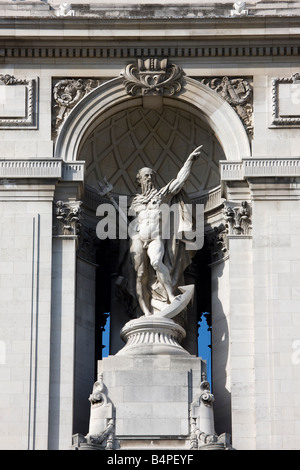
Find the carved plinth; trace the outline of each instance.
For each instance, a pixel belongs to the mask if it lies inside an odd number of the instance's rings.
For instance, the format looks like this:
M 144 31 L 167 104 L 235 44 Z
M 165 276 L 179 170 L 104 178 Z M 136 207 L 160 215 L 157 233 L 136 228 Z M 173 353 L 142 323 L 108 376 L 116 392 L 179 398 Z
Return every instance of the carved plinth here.
M 190 354 L 179 345 L 186 335 L 185 330 L 171 319 L 157 317 L 154 315 L 150 317 L 143 317 L 127 322 L 121 331 L 121 338 L 125 341 L 126 345 L 116 355 L 147 355 L 151 354 L 188 355 Z

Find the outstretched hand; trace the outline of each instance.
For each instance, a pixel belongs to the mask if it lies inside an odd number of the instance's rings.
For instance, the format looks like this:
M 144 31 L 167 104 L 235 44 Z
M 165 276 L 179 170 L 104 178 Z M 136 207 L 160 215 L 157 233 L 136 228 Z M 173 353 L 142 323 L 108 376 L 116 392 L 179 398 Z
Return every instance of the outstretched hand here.
M 190 160 L 194 161 L 198 159 L 201 153 L 201 148 L 202 150 L 203 145 L 202 145 L 198 147 L 190 154 L 189 159 Z

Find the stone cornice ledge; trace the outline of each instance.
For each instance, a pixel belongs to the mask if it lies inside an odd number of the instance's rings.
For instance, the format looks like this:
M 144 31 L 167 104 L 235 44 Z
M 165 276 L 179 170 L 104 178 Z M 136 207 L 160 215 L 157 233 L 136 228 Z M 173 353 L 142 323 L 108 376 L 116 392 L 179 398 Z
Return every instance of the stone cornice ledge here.
M 47 15 L 34 17 L 31 13 L 24 16 L 2 16 L 0 8 L 0 37 L 10 39 L 21 40 L 33 38 L 46 39 L 56 39 L 71 40 L 79 34 L 81 39 L 100 40 L 111 38 L 117 40 L 123 39 L 150 38 L 170 37 L 191 38 L 233 38 L 237 40 L 253 38 L 281 38 L 285 40 L 291 36 L 299 37 L 299 15 L 291 16 L 258 16 L 236 17 L 225 16 L 199 17 L 197 12 L 188 13 L 185 9 L 181 9 L 181 14 L 169 9 L 173 14 L 156 15 L 152 10 L 147 16 L 144 9 L 142 15 L 124 16 L 124 10 L 120 10 L 120 16 L 110 9 L 101 15 L 83 15 L 68 17 L 57 17 L 54 11 L 47 12 Z
M 220 163 L 221 181 L 238 181 L 245 180 L 249 178 L 282 177 L 300 177 L 300 158 L 248 158 L 238 162 L 221 161 Z
M 56 159 L 35 160 L 35 159 L 30 160 L 0 160 L 0 180 L 26 178 L 35 178 L 60 179 L 64 181 L 84 181 L 84 162 L 77 162 L 71 163 Z

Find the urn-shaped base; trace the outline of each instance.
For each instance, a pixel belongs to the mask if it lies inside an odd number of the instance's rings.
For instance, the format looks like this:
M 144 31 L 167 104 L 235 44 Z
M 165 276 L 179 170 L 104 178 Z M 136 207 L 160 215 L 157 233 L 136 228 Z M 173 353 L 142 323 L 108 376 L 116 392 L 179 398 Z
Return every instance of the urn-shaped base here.
M 153 316 L 142 317 L 129 321 L 122 329 L 120 335 L 126 344 L 116 355 L 149 355 L 153 354 L 184 355 L 188 356 L 189 354 L 180 344 L 180 343 L 186 334 L 184 329 L 169 318 L 164 318 L 153 315 Z

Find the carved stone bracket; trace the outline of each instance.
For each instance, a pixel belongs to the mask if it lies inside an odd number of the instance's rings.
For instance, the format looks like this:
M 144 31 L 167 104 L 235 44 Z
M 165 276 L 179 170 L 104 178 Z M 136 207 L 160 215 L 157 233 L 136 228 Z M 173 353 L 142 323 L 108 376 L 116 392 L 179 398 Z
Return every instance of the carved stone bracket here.
M 214 397 L 212 393 L 211 395 L 209 382 L 205 380 L 200 383 L 199 394 L 191 404 L 190 415 L 190 425 L 191 429 L 190 436 L 190 449 L 195 450 L 203 449 L 218 450 L 226 450 L 231 449 L 230 440 L 230 436 L 227 434 L 217 435 L 214 428 L 214 416 L 213 409 Z
M 18 79 L 11 75 L 7 74 L 0 74 L 0 89 L 3 85 L 5 88 L 1 90 L 2 94 L 1 94 L 5 110 L 4 115 L 0 116 L 0 128 L 5 129 L 37 129 L 37 102 L 38 84 L 37 79 Z
M 90 395 L 89 399 L 91 407 L 89 427 L 89 431 L 86 436 L 78 435 L 73 436 L 73 448 L 81 450 L 110 450 L 114 449 L 115 435 L 115 412 L 114 407 L 108 396 L 108 392 L 103 382 L 103 375 L 100 374 L 99 380 L 94 383 L 92 394 Z
M 54 215 L 55 221 L 53 225 L 53 236 L 78 236 L 80 227 L 81 213 L 81 201 L 70 201 L 66 202 L 60 201 L 56 201 L 54 207 Z
M 222 96 L 222 98 L 228 102 L 235 110 L 242 121 L 249 136 L 253 136 L 253 116 L 252 93 L 252 88 L 248 80 L 241 78 L 234 78 L 224 77 L 222 78 L 205 78 L 201 79 L 201 83 L 205 84 Z
M 126 92 L 127 93 L 134 96 L 139 95 L 163 95 L 172 96 L 181 91 L 183 85 L 182 80 L 184 73 L 181 67 L 174 64 L 168 64 L 167 58 L 162 58 L 150 57 L 145 59 L 143 58 L 138 59 L 137 64 L 131 64 L 127 65 L 121 74 L 124 78 L 124 84 Z
M 115 426 L 114 419 L 114 413 L 113 406 L 108 397 L 107 391 L 103 381 L 103 377 L 101 373 L 98 381 L 94 383 L 93 391 L 89 398 L 91 405 L 91 411 L 89 431 L 86 437 L 86 439 L 89 444 L 104 445 L 106 450 L 113 449 L 114 435 Z

